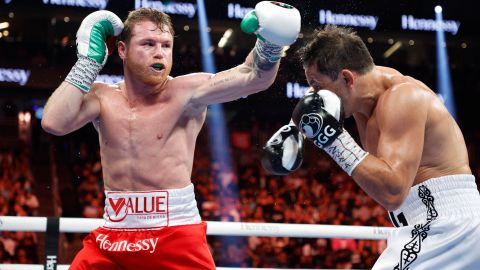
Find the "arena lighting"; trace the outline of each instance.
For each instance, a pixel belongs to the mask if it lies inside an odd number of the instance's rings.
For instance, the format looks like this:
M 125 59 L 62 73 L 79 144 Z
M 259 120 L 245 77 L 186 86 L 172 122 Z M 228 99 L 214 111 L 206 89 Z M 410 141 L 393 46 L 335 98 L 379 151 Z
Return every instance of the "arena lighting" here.
M 3 29 L 8 28 L 9 27 L 9 23 L 7 22 L 1 22 L 0 25 L 0 30 Z
M 219 165 L 220 175 L 214 178 L 216 182 L 217 180 L 220 188 L 220 194 L 229 194 L 229 200 L 230 198 L 232 203 L 238 200 L 238 190 L 236 184 L 232 182 L 229 185 L 225 186 L 222 177 L 223 176 L 229 177 L 229 173 L 233 172 L 232 161 L 229 152 L 230 147 L 229 134 L 227 130 L 222 104 L 213 104 L 209 106 L 207 117 L 207 122 L 209 133 L 209 143 L 211 155 L 211 161 Z M 207 32 L 208 26 L 204 0 L 197 0 L 199 28 L 199 35 L 200 33 L 203 71 L 210 73 L 216 73 L 216 70 L 213 56 L 210 50 L 211 44 L 209 33 Z M 225 201 L 226 198 L 221 197 L 217 199 L 224 208 L 229 202 Z
M 402 46 L 402 42 L 400 41 L 395 42 L 389 49 L 388 49 L 384 52 L 383 56 L 385 59 L 388 58 L 394 53 Z
M 24 125 L 22 124 L 28 125 L 30 123 L 31 119 L 31 113 L 27 111 L 25 112 L 24 113 L 23 111 L 18 113 L 18 120 L 20 125 Z
M 437 69 L 437 83 L 438 91 L 440 96 L 443 100 L 448 110 L 455 119 L 457 119 L 454 99 L 449 68 L 448 58 L 447 53 L 445 36 L 443 28 L 439 27 L 436 30 L 436 39 Z M 440 25 L 443 21 L 442 11 L 441 7 L 437 6 L 436 5 L 435 10 L 436 22 Z
M 224 34 L 220 40 L 218 44 L 218 47 L 223 48 L 225 46 L 233 32 L 234 31 L 231 28 L 227 29 L 224 33 Z

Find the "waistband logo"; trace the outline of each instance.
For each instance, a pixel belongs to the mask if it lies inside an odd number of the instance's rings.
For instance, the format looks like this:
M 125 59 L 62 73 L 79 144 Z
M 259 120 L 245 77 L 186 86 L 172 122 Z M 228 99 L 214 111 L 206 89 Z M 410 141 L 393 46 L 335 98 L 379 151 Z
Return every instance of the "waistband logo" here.
M 108 235 L 103 234 L 99 234 L 96 238 L 96 242 L 98 243 L 100 249 L 113 252 L 132 252 L 147 251 L 150 253 L 154 253 L 158 242 L 158 238 L 150 238 L 139 240 L 135 242 L 130 242 L 126 240 L 116 241 L 111 241 L 108 239 Z
M 148 219 L 148 216 L 164 216 L 168 214 L 168 192 L 160 192 L 153 195 L 152 194 L 146 195 L 143 194 L 139 196 L 137 194 L 129 196 L 125 196 L 125 194 L 114 196 L 107 195 L 107 200 L 105 208 L 105 212 L 107 215 L 109 220 L 113 222 L 120 222 L 126 219 L 128 215 L 138 216 L 141 220 L 144 215 L 143 219 Z

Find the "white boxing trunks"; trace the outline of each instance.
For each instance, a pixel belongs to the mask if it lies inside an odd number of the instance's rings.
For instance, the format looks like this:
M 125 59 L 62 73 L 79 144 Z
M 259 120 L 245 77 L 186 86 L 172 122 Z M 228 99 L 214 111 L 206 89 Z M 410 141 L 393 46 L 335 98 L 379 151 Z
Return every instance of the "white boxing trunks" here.
M 372 269 L 376 270 L 391 269 L 399 270 L 414 269 L 480 269 L 480 195 L 473 175 L 451 175 L 437 178 L 433 178 L 412 187 L 406 199 L 400 208 L 389 213 L 393 224 L 397 227 L 388 238 L 388 245 L 377 261 Z

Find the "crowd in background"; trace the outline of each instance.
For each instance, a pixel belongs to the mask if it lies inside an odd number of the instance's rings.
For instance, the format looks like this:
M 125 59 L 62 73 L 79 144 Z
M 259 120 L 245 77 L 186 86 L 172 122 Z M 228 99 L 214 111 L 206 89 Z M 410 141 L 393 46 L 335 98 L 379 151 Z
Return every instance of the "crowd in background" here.
M 33 190 L 33 186 L 35 182 L 30 165 L 30 156 L 28 148 L 19 147 L 21 148 L 8 148 L 0 149 L 0 216 L 36 216 L 40 206 L 39 201 Z M 39 256 L 37 250 L 37 234 L 32 232 L 26 232 L 0 231 L 0 263 L 34 264 L 39 262 Z
M 210 159 L 207 132 L 203 130 L 198 140 L 192 174 L 198 206 L 202 219 L 212 221 L 268 222 L 279 223 L 381 226 L 391 226 L 386 211 L 363 192 L 350 177 L 340 170 L 333 161 L 307 142 L 304 162 L 301 169 L 287 176 L 269 176 L 260 165 L 262 146 L 281 124 L 277 118 L 272 123 L 256 119 L 251 119 L 246 122 L 229 124 L 231 148 L 229 153 L 234 164 L 223 164 Z M 208 241 L 217 266 L 312 268 L 370 268 L 385 247 L 385 241 L 349 239 L 330 239 L 271 237 L 218 237 L 209 236 Z M 103 216 L 104 198 L 102 170 L 98 145 L 76 140 L 73 144 L 74 151 L 67 166 L 72 169 L 73 180 L 69 176 L 59 175 L 62 182 L 72 183 L 60 189 L 62 216 L 73 217 L 99 218 Z M 35 184 L 29 148 L 3 148 L 0 153 L 0 216 L 34 216 L 38 214 L 39 200 L 31 189 Z M 69 67 L 77 60 L 73 47 L 69 41 L 55 40 L 50 44 L 32 44 L 20 48 L 14 44 L 0 43 L 0 51 L 5 52 L 0 59 L 0 65 L 13 67 L 30 66 L 34 68 L 60 68 Z M 39 259 L 37 234 L 28 232 L 0 232 L 0 263 L 42 263 Z M 412 55 L 407 51 L 400 51 L 388 60 L 377 56 L 384 52 L 371 50 L 377 63 L 390 65 L 409 75 L 420 78 L 429 86 L 434 86 L 436 76 L 435 63 L 430 63 L 420 55 Z M 476 101 L 463 94 L 467 91 L 478 91 L 480 84 L 472 67 L 477 58 L 473 57 L 462 65 L 451 64 L 452 76 L 458 96 L 460 114 L 465 114 L 469 104 Z M 201 71 L 201 62 L 198 44 L 177 43 L 175 47 L 174 64 L 172 72 L 174 76 L 194 71 Z M 480 174 L 480 165 L 478 144 L 480 133 L 473 128 L 474 123 L 462 122 L 461 126 L 464 130 L 473 171 L 478 181 Z M 249 51 L 231 46 L 223 49 L 216 48 L 214 52 L 217 69 L 223 70 L 241 62 Z M 284 88 L 286 81 L 300 81 L 301 68 L 295 58 L 285 58 L 274 87 Z M 120 74 L 121 63 L 117 57 L 112 57 L 102 73 Z M 451 60 L 459 62 L 453 53 Z
M 255 122 L 248 131 L 244 129 L 234 129 L 230 131 L 232 160 L 234 164 L 228 165 L 209 159 L 208 139 L 204 131 L 200 134 L 196 149 L 192 177 L 195 187 L 197 203 L 203 220 L 214 221 L 259 222 L 309 224 L 360 225 L 371 226 L 391 226 L 384 209 L 365 194 L 348 175 L 343 172 L 327 157 L 308 144 L 305 160 L 300 170 L 288 176 L 274 176 L 267 174 L 260 164 L 261 146 L 275 130 L 264 129 Z M 367 268 L 372 266 L 375 260 L 385 247 L 386 241 L 345 239 L 305 239 L 282 237 L 217 237 L 209 236 L 208 240 L 217 265 L 222 266 L 260 267 L 321 268 Z M 103 214 L 104 198 L 100 160 L 98 148 L 91 147 L 85 143 L 80 143 L 74 153 L 75 187 L 80 207 L 77 215 L 89 218 L 100 218 Z
M 210 159 L 208 137 L 204 129 L 200 135 L 197 144 L 192 175 L 199 210 L 203 220 L 212 221 L 258 222 L 277 223 L 349 225 L 376 226 L 391 226 L 386 211 L 362 191 L 355 182 L 330 159 L 308 141 L 306 145 L 304 162 L 299 170 L 287 176 L 271 176 L 262 168 L 260 160 L 262 153 L 261 147 L 278 126 L 252 122 L 248 129 L 235 124 L 230 130 L 231 154 L 233 162 L 230 166 Z M 293 238 L 285 237 L 227 237 L 209 236 L 208 241 L 218 266 L 245 267 L 299 268 L 334 268 L 338 269 L 361 268 L 371 268 L 376 259 L 386 246 L 386 241 L 380 240 Z M 83 142 L 78 144 L 74 162 L 76 185 L 80 207 L 77 215 L 93 218 L 100 218 L 103 214 L 103 202 L 104 198 L 99 149 Z M 479 166 L 473 166 L 478 180 Z M 474 149 L 470 143 L 470 150 Z

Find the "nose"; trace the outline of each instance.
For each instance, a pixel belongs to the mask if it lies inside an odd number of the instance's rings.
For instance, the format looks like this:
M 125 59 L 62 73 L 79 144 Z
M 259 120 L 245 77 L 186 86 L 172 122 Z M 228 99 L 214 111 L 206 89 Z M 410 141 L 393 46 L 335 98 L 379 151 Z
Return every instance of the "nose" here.
M 157 58 L 163 58 L 165 57 L 166 49 L 167 48 L 163 48 L 160 44 L 159 46 L 157 46 L 155 50 L 155 54 L 154 57 Z

